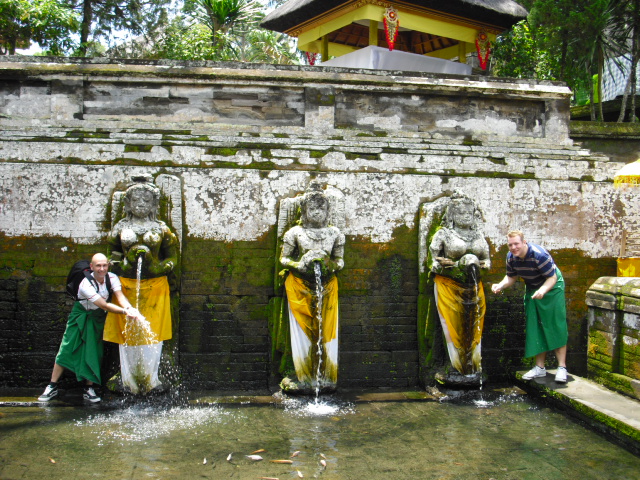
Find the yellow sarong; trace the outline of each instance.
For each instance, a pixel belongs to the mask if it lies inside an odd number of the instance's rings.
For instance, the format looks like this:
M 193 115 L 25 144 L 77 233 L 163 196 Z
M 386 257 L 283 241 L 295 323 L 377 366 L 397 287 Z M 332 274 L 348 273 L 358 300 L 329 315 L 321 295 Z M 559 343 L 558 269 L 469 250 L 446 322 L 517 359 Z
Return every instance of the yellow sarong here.
M 108 312 L 104 330 L 104 340 L 129 346 L 148 345 L 158 343 L 172 338 L 171 310 L 170 301 L 170 291 L 167 276 L 141 280 L 138 309 L 149 323 L 152 336 L 134 324 L 128 324 L 125 315 Z M 120 277 L 123 293 L 131 302 L 135 306 L 137 280 Z
M 640 257 L 628 257 L 626 258 L 617 258 L 617 276 L 622 277 L 635 277 L 640 276 Z
M 312 381 L 316 378 L 318 361 L 317 346 L 319 335 L 319 322 L 316 315 L 317 307 L 317 299 L 314 286 L 297 277 L 290 273 L 285 282 L 285 286 L 290 314 L 308 341 L 303 344 L 309 346 L 303 353 L 297 346 L 292 344 L 293 357 L 297 376 L 299 381 Z M 336 383 L 338 366 L 337 361 L 338 310 L 338 279 L 334 277 L 323 285 L 322 318 L 322 357 L 321 380 Z M 296 342 L 296 336 L 292 326 L 291 342 Z
M 474 373 L 480 369 L 480 354 L 478 346 L 481 341 L 486 305 L 482 282 L 477 284 L 477 288 L 463 285 L 447 277 L 436 275 L 434 279 L 437 291 L 437 309 L 444 329 L 450 357 L 453 366 L 464 375 Z M 452 344 L 456 350 L 450 349 Z

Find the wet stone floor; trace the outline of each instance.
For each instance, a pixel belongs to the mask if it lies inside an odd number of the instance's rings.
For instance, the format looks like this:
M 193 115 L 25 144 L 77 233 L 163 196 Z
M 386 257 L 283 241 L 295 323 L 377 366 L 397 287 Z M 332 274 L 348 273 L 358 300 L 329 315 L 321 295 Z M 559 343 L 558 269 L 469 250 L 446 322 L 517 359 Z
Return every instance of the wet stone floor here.
M 61 404 L 48 406 L 0 406 L 0 479 L 246 479 L 277 478 L 281 479 L 318 478 L 327 480 L 426 479 L 541 479 L 639 479 L 640 459 L 558 412 L 531 402 L 527 396 L 516 390 L 486 391 L 455 401 L 438 400 L 349 402 L 334 398 L 319 406 L 305 400 L 287 401 L 276 404 L 246 402 L 212 405 L 205 402 L 167 405 L 157 399 L 147 401 L 114 399 L 95 406 Z M 260 455 L 262 460 L 254 461 L 245 455 Z M 292 463 L 275 463 L 271 460 L 285 460 Z

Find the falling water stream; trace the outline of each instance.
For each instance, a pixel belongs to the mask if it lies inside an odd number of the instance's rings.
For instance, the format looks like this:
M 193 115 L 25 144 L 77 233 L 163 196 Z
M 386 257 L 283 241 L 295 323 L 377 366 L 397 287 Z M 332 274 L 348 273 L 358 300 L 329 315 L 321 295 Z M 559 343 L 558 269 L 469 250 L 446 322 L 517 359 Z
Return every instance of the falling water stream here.
M 145 343 L 155 343 L 157 338 L 151 327 L 150 322 L 143 317 L 136 320 L 125 319 L 125 332 L 123 332 L 125 339 L 142 337 L 145 341 Z M 143 259 L 143 255 L 139 255 L 137 263 L 136 276 L 136 291 L 135 308 L 140 309 L 140 299 L 141 279 Z
M 322 314 L 323 294 L 321 263 L 317 261 L 314 264 L 314 269 L 316 285 L 316 290 L 317 304 L 316 313 L 318 324 L 317 357 L 318 361 L 317 365 L 315 383 L 315 397 L 313 403 L 309 402 L 304 408 L 312 415 L 329 415 L 335 413 L 339 408 L 337 405 L 319 400 L 321 385 L 323 384 L 324 378 L 322 371 L 323 357 L 323 318 Z
M 315 397 L 315 402 L 317 405 L 319 395 L 321 378 L 322 378 L 321 368 L 322 364 L 322 355 L 323 351 L 322 340 L 323 336 L 322 323 L 323 319 L 322 312 L 323 292 L 322 281 L 322 275 L 320 263 L 316 261 L 314 264 L 314 268 L 316 284 L 316 290 L 317 302 L 316 315 L 318 322 L 318 333 L 317 348 L 318 362 L 316 374 Z
M 476 265 L 471 265 L 469 268 L 469 273 L 474 286 L 474 295 L 475 311 L 474 320 L 478 318 L 480 313 L 479 284 L 479 269 L 474 266 Z M 478 366 L 477 374 L 479 375 L 479 388 L 482 392 L 483 384 L 482 365 L 481 362 Z M 481 338 L 482 332 L 480 329 L 480 322 L 474 321 L 475 326 L 478 331 L 479 338 Z
M 140 285 L 141 287 L 141 277 L 143 258 L 141 254 L 138 258 L 137 262 L 136 277 L 137 282 L 136 285 L 136 304 L 135 306 L 137 310 L 139 307 Z

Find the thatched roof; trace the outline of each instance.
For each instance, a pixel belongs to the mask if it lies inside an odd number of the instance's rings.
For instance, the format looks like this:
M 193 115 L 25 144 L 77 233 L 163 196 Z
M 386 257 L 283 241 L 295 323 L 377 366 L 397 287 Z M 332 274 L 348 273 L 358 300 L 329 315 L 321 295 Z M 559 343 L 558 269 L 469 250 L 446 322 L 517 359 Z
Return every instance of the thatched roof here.
M 526 17 L 528 13 L 526 9 L 512 0 L 405 0 L 388 2 L 398 7 L 407 4 L 434 10 L 459 17 L 471 19 L 506 29 Z M 302 23 L 349 2 L 344 0 L 290 0 L 266 16 L 260 25 L 264 28 L 284 33 Z

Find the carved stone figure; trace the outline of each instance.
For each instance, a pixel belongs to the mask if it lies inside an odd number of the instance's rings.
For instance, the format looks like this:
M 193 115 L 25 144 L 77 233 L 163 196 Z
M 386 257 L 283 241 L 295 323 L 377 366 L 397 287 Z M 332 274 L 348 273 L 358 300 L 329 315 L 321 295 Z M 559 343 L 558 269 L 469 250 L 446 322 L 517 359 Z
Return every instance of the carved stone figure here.
M 441 324 L 450 363 L 454 370 L 452 375 L 450 370 L 443 375 L 449 383 L 477 383 L 481 378 L 481 339 L 486 306 L 483 286 L 480 280 L 482 274 L 490 268 L 489 248 L 479 225 L 481 215 L 472 199 L 457 191 L 425 207 L 421 226 L 422 270 L 427 272 L 429 288 L 433 288 L 433 293 L 427 292 L 427 310 L 420 313 L 432 317 L 423 320 L 433 333 L 433 318 L 437 318 Z M 435 361 L 430 352 L 426 352 L 426 356 Z M 422 345 L 423 352 L 430 347 Z M 432 335 L 430 345 L 434 344 Z
M 315 389 L 330 390 L 336 387 L 338 372 L 338 283 L 335 274 L 344 267 L 343 260 L 345 237 L 338 227 L 330 224 L 332 205 L 329 195 L 316 183 L 312 183 L 307 191 L 298 202 L 301 215 L 300 224 L 287 229 L 283 236 L 280 263 L 286 269 L 282 272 L 285 277 L 284 286 L 286 297 L 280 311 L 279 321 L 283 327 L 287 319 L 289 339 L 274 339 L 274 343 L 280 343 L 282 353 L 291 354 L 294 372 L 290 367 L 280 372 L 286 376 L 281 385 L 284 391 L 306 393 Z M 281 327 L 280 334 L 285 333 Z
M 123 291 L 147 320 L 143 322 L 130 322 L 123 315 L 109 314 L 105 323 L 104 340 L 119 344 L 122 385 L 133 393 L 145 393 L 161 385 L 158 374 L 163 342 L 172 338 L 172 325 L 169 282 L 167 276 L 173 271 L 177 261 L 178 240 L 165 223 L 158 219 L 161 191 L 148 177 L 134 177 L 134 182 L 126 191 L 124 198 L 124 218 L 117 222 L 110 233 L 111 257 L 115 272 L 120 276 Z

